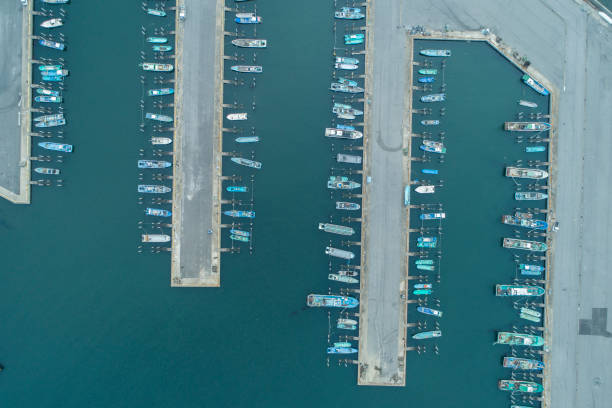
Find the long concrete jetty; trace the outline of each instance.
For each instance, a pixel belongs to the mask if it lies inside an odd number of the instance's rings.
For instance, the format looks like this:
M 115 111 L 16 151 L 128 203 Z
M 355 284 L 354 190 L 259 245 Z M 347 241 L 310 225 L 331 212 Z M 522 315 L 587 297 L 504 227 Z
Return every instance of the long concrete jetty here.
M 176 31 L 176 75 L 173 208 L 171 287 L 220 287 L 220 233 L 221 157 L 222 99 L 224 2 L 220 0 L 178 0 L 176 6 L 185 8 L 185 20 L 180 20 L 177 12 Z

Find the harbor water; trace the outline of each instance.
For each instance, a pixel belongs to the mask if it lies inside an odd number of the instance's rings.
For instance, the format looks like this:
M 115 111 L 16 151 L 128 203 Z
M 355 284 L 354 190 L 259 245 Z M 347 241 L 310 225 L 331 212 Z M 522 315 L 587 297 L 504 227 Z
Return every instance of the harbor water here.
M 66 141 L 76 148 L 61 164 L 64 187 L 35 187 L 30 207 L 0 202 L 0 243 L 3 255 L 0 291 L 0 361 L 6 369 L 0 374 L 0 398 L 3 407 L 310 407 L 313 403 L 365 407 L 384 404 L 440 407 L 473 406 L 507 407 L 507 395 L 497 391 L 497 380 L 511 376 L 501 366 L 502 346 L 493 347 L 495 329 L 510 328 L 517 321 L 510 302 L 493 297 L 493 284 L 514 278 L 512 255 L 500 248 L 501 237 L 511 229 L 500 224 L 498 217 L 514 208 L 512 181 L 502 176 L 503 167 L 520 157 L 521 148 L 500 126 L 518 113 L 517 100 L 534 94 L 519 81 L 519 72 L 483 44 L 454 43 L 445 76 L 449 98 L 446 105 L 447 158 L 440 168 L 444 186 L 434 200 L 444 203 L 445 212 L 441 284 L 435 293 L 446 315 L 439 321 L 443 332 L 437 356 L 430 345 L 423 354 L 408 353 L 406 388 L 357 387 L 356 366 L 339 366 L 336 359 L 327 359 L 329 323 L 327 311 L 306 309 L 306 294 L 339 287 L 327 280 L 329 259 L 323 254 L 330 237 L 317 229 L 318 222 L 328 222 L 334 204 L 325 185 L 336 155 L 322 133 L 332 122 L 329 88 L 334 41 L 331 3 L 256 2 L 264 22 L 257 27 L 257 37 L 269 39 L 268 49 L 257 51 L 256 64 L 265 67 L 254 88 L 225 86 L 225 103 L 256 104 L 247 123 L 262 140 L 257 146 L 234 146 L 232 134 L 224 136 L 224 147 L 264 163 L 254 180 L 253 254 L 244 243 L 240 254 L 223 254 L 220 289 L 170 288 L 169 254 L 137 253 L 141 231 L 136 223 L 145 219 L 136 191 L 139 172 L 136 165 L 145 135 L 139 130 L 141 89 L 139 64 L 143 41 L 141 29 L 152 21 L 138 5 L 114 0 L 107 2 L 71 2 L 65 8 L 67 50 L 62 54 L 71 73 L 65 87 Z M 257 171 L 238 167 L 224 160 L 224 175 L 241 174 L 245 180 Z M 109 26 L 98 20 L 110 10 L 120 9 Z M 236 53 L 226 38 L 226 56 Z M 423 320 L 410 309 L 409 321 Z M 226 61 L 226 79 L 235 77 Z M 232 245 L 224 230 L 223 246 Z M 227 32 L 235 29 L 228 15 Z

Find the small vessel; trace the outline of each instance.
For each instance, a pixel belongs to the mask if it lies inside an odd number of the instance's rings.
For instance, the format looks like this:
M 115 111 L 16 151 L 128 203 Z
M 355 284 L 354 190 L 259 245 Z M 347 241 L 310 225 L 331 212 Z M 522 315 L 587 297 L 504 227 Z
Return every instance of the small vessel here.
M 331 83 L 330 88 L 331 91 L 345 93 L 363 93 L 364 89 L 355 85 L 351 85 L 344 83 Z
M 165 11 L 157 9 L 149 8 L 147 10 L 147 14 L 160 17 L 164 17 L 168 14 Z
M 433 330 L 435 331 L 428 331 L 417 333 L 416 334 L 412 336 L 412 338 L 418 340 L 436 338 L 441 337 L 442 335 L 441 331 L 437 330 Z
M 430 57 L 450 57 L 451 55 L 451 51 L 447 49 L 424 49 L 419 52 L 422 55 Z
M 330 189 L 338 189 L 342 190 L 359 188 L 361 186 L 360 183 L 350 180 L 346 177 L 342 176 L 331 176 L 327 182 L 327 187 Z
M 336 347 L 328 347 L 327 350 L 327 354 L 353 354 L 358 352 L 358 350 L 354 348 Z
M 148 90 L 148 96 L 160 96 L 169 95 L 174 93 L 174 89 L 172 88 L 160 88 L 158 89 L 152 89 Z
M 429 140 L 423 140 L 422 142 L 423 144 L 418 147 L 422 150 L 433 153 L 444 154 L 446 153 L 446 148 L 442 142 L 437 142 Z
M 525 334 L 510 332 L 497 332 L 497 340 L 495 344 L 500 344 L 518 346 L 542 346 L 544 343 L 544 339 L 540 336 L 535 335 Z
M 546 243 L 542 242 L 526 240 L 511 238 L 503 238 L 503 246 L 504 248 L 525 250 L 539 252 L 544 252 L 548 249 Z
M 47 175 L 59 175 L 61 170 L 53 168 L 38 167 L 33 170 L 37 173 Z
M 524 100 L 520 100 L 518 101 L 519 105 L 531 108 L 536 108 L 538 107 L 537 103 Z
M 40 95 L 51 96 L 60 96 L 60 92 L 59 91 L 42 88 L 37 88 L 36 91 L 36 93 Z
M 168 242 L 172 239 L 169 235 L 163 234 L 141 234 L 141 239 L 143 243 L 161 243 Z
M 358 69 L 358 65 L 354 64 L 342 63 L 335 63 L 334 66 L 335 69 L 348 70 L 354 70 Z
M 248 237 L 250 237 L 250 232 L 236 229 L 230 229 L 230 233 L 233 235 Z
M 357 326 L 355 325 L 350 325 L 339 323 L 337 325 L 338 330 L 339 329 L 356 330 Z
M 365 34 L 361 33 L 355 33 L 351 34 L 345 34 L 344 37 L 345 40 L 357 40 L 361 39 L 361 40 L 365 39 Z
M 543 95 L 549 95 L 549 91 L 542 85 L 529 76 L 525 74 L 521 78 L 524 83 L 533 89 L 537 92 Z
M 234 140 L 238 143 L 253 143 L 261 141 L 259 140 L 261 139 L 257 136 L 251 136 L 247 137 L 239 137 Z
M 61 119 L 51 120 L 39 121 L 35 123 L 35 127 L 43 128 L 61 126 L 66 124 L 66 120 L 63 118 L 59 118 Z
M 352 325 L 355 326 L 359 323 L 357 321 L 353 319 L 343 318 L 339 318 L 337 321 L 338 324 Z
M 232 44 L 238 47 L 247 48 L 266 48 L 267 46 L 267 40 L 263 39 L 232 39 Z
M 152 48 L 153 51 L 158 52 L 168 52 L 173 50 L 173 47 L 169 45 L 153 45 Z
M 250 238 L 246 236 L 237 235 L 231 234 L 230 237 L 231 240 L 243 242 L 249 242 Z
M 61 70 L 63 66 L 59 65 L 39 65 L 38 67 L 39 71 L 54 71 Z M 49 75 L 51 74 L 46 74 Z
M 514 196 L 515 200 L 521 200 L 519 201 L 530 200 L 530 201 L 537 200 L 543 200 L 548 198 L 548 194 L 539 192 L 515 192 Z
M 424 75 L 437 75 L 437 69 L 425 68 L 427 69 L 419 69 L 418 72 L 419 74 Z
M 60 75 L 42 75 L 42 79 L 43 81 L 54 82 L 61 82 L 64 80 L 64 76 Z
M 307 297 L 307 306 L 312 307 L 323 307 L 346 308 L 355 308 L 359 303 L 357 299 L 347 296 L 329 295 L 309 294 Z
M 441 311 L 425 307 L 423 307 L 419 306 L 418 308 L 417 306 L 417 311 L 421 313 L 437 317 L 442 317 L 442 313 Z
M 444 93 L 440 93 L 436 94 L 432 94 L 421 96 L 420 100 L 423 102 L 428 103 L 445 101 L 446 99 L 446 94 Z
M 247 73 L 261 73 L 263 72 L 263 68 L 262 66 L 252 65 L 235 65 L 231 67 L 231 71 L 232 70 L 236 72 Z
M 530 314 L 522 313 L 520 313 L 519 316 L 522 320 L 523 319 L 533 322 L 540 323 L 542 318 L 534 316 Z
M 58 50 L 64 50 L 65 48 L 65 44 L 58 42 L 48 40 L 44 39 L 41 39 L 38 41 L 40 45 L 50 48 Z
M 226 189 L 229 192 L 248 192 L 248 187 L 244 186 L 227 186 Z
M 336 160 L 341 163 L 357 164 L 361 164 L 362 162 L 362 156 L 344 154 L 342 153 L 338 153 L 336 157 Z
M 167 186 L 161 185 L 138 185 L 137 190 L 139 193 L 158 194 L 163 194 L 171 192 L 171 188 Z
M 541 393 L 543 390 L 543 386 L 537 383 L 529 381 L 513 380 L 500 380 L 498 384 L 499 390 L 506 391 L 530 393 Z
M 504 357 L 503 362 L 503 367 L 508 368 L 523 370 L 534 370 L 532 371 L 538 370 L 538 371 L 543 369 L 545 365 L 542 361 L 531 359 L 512 357 Z
M 335 57 L 335 63 L 343 63 L 357 65 L 359 64 L 359 59 L 350 57 Z
M 325 254 L 331 256 L 349 260 L 354 258 L 355 254 L 349 251 L 331 247 L 330 248 L 329 246 L 325 248 Z
M 352 139 L 350 140 L 360 139 L 363 137 L 363 133 L 359 131 L 355 130 L 351 130 L 343 129 L 338 127 L 334 128 L 325 128 L 325 137 L 333 138 L 346 139 Z
M 435 270 L 435 266 L 431 265 L 416 265 L 416 267 L 418 270 L 433 271 Z
M 531 179 L 545 179 L 548 177 L 548 173 L 544 170 L 533 168 L 523 168 L 507 166 L 505 172 L 506 177 L 518 178 Z
M 42 0 L 43 3 L 52 4 L 65 4 L 69 2 L 69 0 Z
M 319 223 L 318 225 L 318 229 L 326 232 L 341 235 L 345 235 L 349 236 L 354 234 L 355 233 L 354 229 L 350 227 L 333 224 L 327 223 Z
M 415 192 L 422 194 L 431 194 L 435 192 L 435 186 L 431 185 L 422 185 L 415 188 Z
M 336 202 L 336 209 L 341 210 L 358 210 L 360 209 L 360 205 L 356 203 L 348 202 Z
M 546 131 L 551 129 L 551 125 L 546 122 L 504 122 L 504 129 L 507 131 L 530 132 L 537 132 Z
M 542 220 L 538 220 L 531 218 L 526 218 L 521 216 L 521 212 L 514 215 L 502 215 L 502 223 L 519 227 L 542 230 L 547 230 L 548 226 L 547 222 Z
M 446 218 L 446 214 L 444 213 L 423 213 L 425 214 L 420 214 L 419 218 L 422 220 L 442 219 L 444 219 Z
M 146 41 L 150 43 L 161 44 L 163 44 L 168 42 L 168 38 L 164 37 L 147 37 Z
M 359 9 L 350 8 L 346 7 L 344 7 L 339 11 L 334 12 L 334 17 L 338 19 L 356 20 L 365 18 L 365 14 L 364 14 L 359 11 L 354 11 Z
M 40 71 L 40 73 L 43 77 L 46 76 L 52 77 L 56 76 L 63 77 L 67 76 L 69 73 L 69 71 L 64 69 L 54 69 L 52 70 L 44 70 Z
M 416 261 L 415 259 L 415 264 L 418 265 L 434 265 L 434 261 L 430 259 L 417 259 Z
M 172 64 L 169 64 L 151 63 L 146 62 L 141 64 L 144 71 L 163 72 L 169 72 L 173 71 L 174 67 Z
M 521 271 L 526 271 L 537 272 L 537 274 L 541 274 L 540 273 L 545 271 L 545 267 L 537 265 L 527 264 L 519 264 L 519 267 Z
M 409 184 L 404 187 L 404 206 L 407 207 L 410 205 L 410 198 L 411 192 Z
M 171 211 L 163 209 L 151 208 L 147 208 L 146 207 L 145 212 L 146 215 L 164 217 L 169 217 L 172 215 Z
M 260 16 L 258 16 L 254 13 L 236 13 L 234 21 L 239 24 L 256 24 L 261 23 L 262 20 Z
M 62 101 L 62 97 L 60 96 L 37 96 L 34 98 L 35 102 L 44 103 L 61 103 Z
M 496 296 L 541 296 L 545 294 L 545 289 L 541 287 L 537 286 L 521 285 L 511 285 L 497 284 L 495 292 Z
M 331 280 L 340 282 L 345 283 L 349 283 L 354 284 L 359 283 L 359 280 L 355 278 L 346 276 L 344 275 L 332 274 L 328 274 L 328 279 Z
M 262 163 L 248 159 L 237 157 L 232 157 L 231 160 L 233 162 L 240 165 L 256 169 L 261 169 L 262 167 Z
M 412 293 L 415 295 L 428 295 L 432 293 L 432 290 L 428 289 L 416 289 L 415 291 L 414 289 Z
M 224 214 L 231 217 L 238 218 L 255 218 L 255 211 L 251 211 L 231 210 L 227 210 L 229 211 L 224 211 Z
M 436 126 L 440 124 L 440 121 L 438 120 L 421 120 L 420 123 L 425 126 Z
M 424 174 L 437 174 L 439 173 L 437 169 L 423 169 L 420 171 Z
M 345 276 L 355 277 L 359 275 L 359 272 L 356 270 L 341 269 L 337 271 L 338 275 Z
M 354 34 L 352 35 L 345 35 L 344 40 L 344 44 L 347 45 L 355 45 L 364 43 L 365 39 L 364 37 L 358 37 L 358 36 Z
M 151 139 L 150 140 L 153 145 L 167 145 L 172 143 L 172 139 L 168 137 L 151 137 Z
M 54 28 L 59 27 L 63 25 L 63 20 L 60 18 L 53 18 L 43 21 L 40 25 L 41 27 L 46 28 Z
M 352 344 L 349 342 L 336 342 L 332 345 L 335 347 L 342 348 L 348 348 L 352 347 Z
M 352 120 L 357 116 L 363 115 L 363 111 L 354 108 L 350 105 L 338 103 L 334 103 L 334 105 L 332 108 L 332 113 L 334 113 L 340 118 Z
M 73 146 L 69 144 L 56 143 L 52 142 L 39 142 L 38 145 L 39 146 L 45 149 L 49 150 L 65 152 L 72 152 L 73 150 Z M 38 122 L 41 123 L 46 123 L 44 122 Z
M 414 283 L 413 288 L 418 289 L 432 289 L 433 285 L 431 284 L 415 284 Z
M 39 116 L 34 118 L 33 120 L 36 122 L 44 122 L 49 121 L 62 119 L 64 118 L 63 113 L 57 113 L 59 114 L 54 114 Z
M 227 119 L 233 121 L 243 120 L 247 120 L 248 116 L 248 114 L 246 113 L 232 113 L 232 114 L 225 115 Z
M 542 313 L 536 310 L 527 308 L 525 307 L 521 307 L 520 311 L 521 315 L 528 315 L 536 318 L 540 318 L 542 315 Z
M 435 78 L 433 77 L 419 77 L 418 80 L 419 83 L 431 83 L 435 81 Z
M 544 152 L 546 151 L 546 146 L 526 146 L 525 150 L 527 153 Z
M 172 122 L 173 120 L 174 119 L 170 116 L 158 114 L 150 113 L 146 113 L 145 117 L 147 119 L 164 122 Z
M 167 161 L 155 160 L 138 160 L 137 164 L 138 168 L 144 169 L 147 168 L 155 168 L 153 169 L 166 168 L 172 166 L 172 163 Z
M 418 237 L 417 242 L 417 247 L 422 248 L 435 248 L 437 245 L 437 238 L 435 237 Z

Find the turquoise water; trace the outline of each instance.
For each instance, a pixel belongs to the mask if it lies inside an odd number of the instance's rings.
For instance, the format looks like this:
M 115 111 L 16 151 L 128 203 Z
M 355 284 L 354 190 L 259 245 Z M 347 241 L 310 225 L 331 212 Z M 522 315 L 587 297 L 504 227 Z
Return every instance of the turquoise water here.
M 0 393 L 3 407 L 231 407 L 306 407 L 316 403 L 357 406 L 427 404 L 442 408 L 461 406 L 507 406 L 507 396 L 496 390 L 496 382 L 503 374 L 499 359 L 503 350 L 492 347 L 494 329 L 511 325 L 514 317 L 508 302 L 495 300 L 491 285 L 503 277 L 513 277 L 511 256 L 498 247 L 504 230 L 497 220 L 502 211 L 512 210 L 511 185 L 501 176 L 504 160 L 514 160 L 518 152 L 510 137 L 497 129 L 516 112 L 515 100 L 526 93 L 515 72 L 493 53 L 481 47 L 457 44 L 448 69 L 449 95 L 454 95 L 447 105 L 448 134 L 445 188 L 439 193 L 449 217 L 445 226 L 443 273 L 438 295 L 447 316 L 440 322 L 446 336 L 439 342 L 441 353 L 408 354 L 407 387 L 399 389 L 356 387 L 356 367 L 339 367 L 333 359 L 328 369 L 324 349 L 327 345 L 328 323 L 326 311 L 305 310 L 305 295 L 312 291 L 328 291 L 328 259 L 322 254 L 327 239 L 315 226 L 334 212 L 325 183 L 333 163 L 331 147 L 321 134 L 331 121 L 329 96 L 332 6 L 312 3 L 259 2 L 256 8 L 266 21 L 256 31 L 271 42 L 267 50 L 258 52 L 257 63 L 266 67 L 253 90 L 226 88 L 225 102 L 258 103 L 252 123 L 262 140 L 254 156 L 265 164 L 255 179 L 254 206 L 256 210 L 254 254 L 223 255 L 221 289 L 171 289 L 168 254 L 137 254 L 140 232 L 136 223 L 144 218 L 136 193 L 138 149 L 146 146 L 139 128 L 141 90 L 138 67 L 142 45 L 141 26 L 151 22 L 138 7 L 115 0 L 103 3 L 71 2 L 64 30 L 69 48 L 63 55 L 72 74 L 66 84 L 66 142 L 75 144 L 75 152 L 60 164 L 65 182 L 64 188 L 34 188 L 32 206 L 15 206 L 0 201 L 0 243 L 4 254 L 0 292 L 0 359 L 6 370 L 0 374 Z M 477 132 L 459 127 L 459 118 L 487 118 Z M 489 143 L 477 154 L 461 141 L 475 135 Z M 477 75 L 490 79 L 482 90 L 463 78 Z M 111 25 L 100 24 L 99 17 L 121 6 Z M 484 236 L 477 249 L 470 246 L 464 234 L 469 230 L 472 236 Z M 488 187 L 475 189 L 472 199 L 462 190 L 477 181 Z M 497 91 L 508 97 L 492 100 L 494 78 L 501 78 Z M 469 214 L 491 221 L 485 225 L 470 225 Z M 481 270 L 471 267 L 501 261 L 506 266 Z M 305 37 L 314 22 L 325 28 Z M 57 55 L 37 48 L 37 57 Z M 225 175 L 243 171 L 226 165 Z M 493 202 L 484 200 L 489 192 L 500 197 Z M 482 92 L 490 97 L 477 101 Z

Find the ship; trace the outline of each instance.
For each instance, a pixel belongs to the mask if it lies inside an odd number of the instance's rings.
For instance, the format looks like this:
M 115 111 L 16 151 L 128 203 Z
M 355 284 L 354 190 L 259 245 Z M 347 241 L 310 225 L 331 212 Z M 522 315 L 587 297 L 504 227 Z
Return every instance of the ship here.
M 543 369 L 545 365 L 542 361 L 531 359 L 520 358 L 514 357 L 504 357 L 503 362 L 503 367 L 508 368 L 523 370 L 527 370 L 538 371 Z
M 350 180 L 346 177 L 342 176 L 331 176 L 327 182 L 327 188 L 332 189 L 341 189 L 339 190 L 355 189 L 361 187 L 360 183 Z
M 160 17 L 164 17 L 168 14 L 165 11 L 157 9 L 149 8 L 147 10 L 147 14 Z
M 224 214 L 231 217 L 238 218 L 255 218 L 255 211 L 251 211 L 231 210 L 227 210 L 229 211 L 224 211 Z
M 349 260 L 354 258 L 355 254 L 349 251 L 344 250 L 328 246 L 328 247 L 325 248 L 325 254 L 328 255 L 339 258 Z
M 359 63 L 359 59 L 350 57 L 335 57 L 335 63 L 342 63 L 358 65 Z
M 425 126 L 436 126 L 440 124 L 440 121 L 438 120 L 421 120 L 420 123 Z
M 412 336 L 412 338 L 418 340 L 435 338 L 443 336 L 442 335 L 441 331 L 437 330 L 433 330 L 435 331 L 428 331 L 417 333 Z
M 226 115 L 226 118 L 231 121 L 246 120 L 247 120 L 248 116 L 248 114 L 246 113 L 234 113 Z
M 344 154 L 342 153 L 338 153 L 336 157 L 336 160 L 341 163 L 357 164 L 361 164 L 362 162 L 362 156 Z
M 151 137 L 151 139 L 150 140 L 153 145 L 167 145 L 172 143 L 172 139 L 168 137 Z
M 41 27 L 46 28 L 54 28 L 59 27 L 63 25 L 63 20 L 60 18 L 53 18 L 43 21 L 40 25 Z
M 150 43 L 161 44 L 167 43 L 168 41 L 169 40 L 165 37 L 147 37 L 146 41 Z
M 160 88 L 158 89 L 152 89 L 148 90 L 148 96 L 160 96 L 169 95 L 174 93 L 174 89 L 172 88 Z
M 44 122 L 56 120 L 63 119 L 63 113 L 57 113 L 59 114 L 54 114 L 39 116 L 32 119 L 36 122 Z
M 431 194 L 435 192 L 435 186 L 431 185 L 422 185 L 415 188 L 415 192 L 422 194 Z
M 248 187 L 244 186 L 227 186 L 226 189 L 226 191 L 231 192 L 248 192 Z
M 65 50 L 65 44 L 58 42 L 48 40 L 44 39 L 41 39 L 37 42 L 42 46 L 58 50 Z
M 167 186 L 161 185 L 138 185 L 137 190 L 139 193 L 156 194 L 163 194 L 171 192 L 171 188 Z
M 165 72 L 169 72 L 173 71 L 174 67 L 172 64 L 169 64 L 151 63 L 146 62 L 141 64 L 144 71 Z
M 328 274 L 328 279 L 331 280 L 339 282 L 346 283 L 354 284 L 359 283 L 359 280 L 355 278 L 342 275 L 334 274 Z
M 234 21 L 238 24 L 257 24 L 261 23 L 262 20 L 260 16 L 258 16 L 254 13 L 237 13 L 235 16 Z
M 499 390 L 506 391 L 518 392 L 531 393 L 541 393 L 543 390 L 543 386 L 537 383 L 529 381 L 515 380 L 500 380 L 498 384 Z
M 153 51 L 158 52 L 168 52 L 173 50 L 173 47 L 169 45 L 153 45 L 152 48 Z
M 499 344 L 515 346 L 535 346 L 533 347 L 543 346 L 544 340 L 541 336 L 526 334 L 517 333 L 511 332 L 497 332 L 497 340 L 494 344 Z
M 422 248 L 435 248 L 437 245 L 437 238 L 435 237 L 418 237 L 417 242 L 417 247 Z
M 261 139 L 257 136 L 250 136 L 248 137 L 238 137 L 234 140 L 238 143 L 253 143 L 261 141 L 259 140 Z
M 358 350 L 354 348 L 347 348 L 341 347 L 343 348 L 333 347 L 328 347 L 327 350 L 327 354 L 353 354 L 358 352 Z
M 523 201 L 528 200 L 532 201 L 535 200 L 543 200 L 548 198 L 548 194 L 540 192 L 515 192 L 514 196 L 515 200 Z
M 348 70 L 354 70 L 358 69 L 358 65 L 354 64 L 342 63 L 335 63 L 334 66 L 335 69 Z
M 438 310 L 433 309 L 426 307 L 419 306 L 418 308 L 417 306 L 417 311 L 424 314 L 433 316 L 438 317 L 442 317 L 442 312 Z
M 446 218 L 446 214 L 444 213 L 423 213 L 425 214 L 420 214 L 419 218 L 422 220 L 442 219 L 444 219 Z
M 351 130 L 336 128 L 325 128 L 325 137 L 343 139 L 352 139 L 350 140 L 360 139 L 363 137 L 363 133 L 359 131 L 355 130 Z
M 262 167 L 262 163 L 248 159 L 237 157 L 232 157 L 231 160 L 233 162 L 240 165 L 256 169 L 261 169 Z
M 359 303 L 357 299 L 351 297 L 345 296 L 331 295 L 309 294 L 307 297 L 307 306 L 312 307 L 323 307 L 346 308 L 353 308 L 357 307 Z
M 61 103 L 62 101 L 62 97 L 60 96 L 37 96 L 34 98 L 35 102 L 44 103 Z
M 243 39 L 234 39 L 231 41 L 234 46 L 245 48 L 266 48 L 267 46 L 267 40 L 263 39 L 247 39 L 241 38 Z
M 546 131 L 551 129 L 551 125 L 546 122 L 504 122 L 504 128 L 506 131 L 529 132 L 539 132 Z
M 443 143 L 429 140 L 423 140 L 422 142 L 423 144 L 419 146 L 420 149 L 425 151 L 428 152 L 440 154 L 445 154 L 447 150 Z
M 38 167 L 33 170 L 37 173 L 47 175 L 59 175 L 61 170 L 53 168 Z
M 73 150 L 73 146 L 69 144 L 56 143 L 52 142 L 39 142 L 38 145 L 39 146 L 45 149 L 50 150 L 64 152 L 72 152 Z M 38 122 L 41 123 L 45 123 L 43 122 Z
M 427 69 L 419 69 L 418 72 L 419 74 L 424 75 L 437 75 L 437 69 L 425 68 Z
M 36 93 L 40 95 L 51 96 L 60 96 L 60 92 L 59 91 L 42 88 L 37 88 L 36 91 Z
M 436 174 L 436 175 L 440 172 L 436 169 L 423 169 L 420 171 L 424 174 Z
M 548 224 L 546 221 L 533 219 L 534 218 L 525 218 L 519 215 L 502 215 L 502 223 L 505 224 L 520 227 L 532 229 L 547 230 Z
M 341 210 L 351 210 L 355 211 L 360 209 L 360 204 L 349 202 L 336 202 L 336 209 Z
M 230 229 L 230 234 L 238 236 L 250 237 L 250 232 L 236 229 Z
M 424 49 L 419 52 L 422 55 L 430 57 L 450 57 L 451 55 L 451 51 L 447 49 Z
M 537 252 L 544 252 L 547 250 L 547 246 L 544 242 L 533 241 L 511 238 L 503 238 L 503 246 L 504 248 L 525 250 Z
M 421 96 L 420 100 L 423 102 L 428 103 L 445 101 L 446 99 L 446 94 L 444 93 L 440 93 L 436 94 L 432 94 Z
M 59 118 L 61 119 L 40 121 L 35 123 L 35 127 L 43 128 L 61 126 L 66 124 L 66 120 L 63 118 Z
M 338 275 L 345 276 L 354 277 L 359 276 L 359 272 L 357 270 L 341 269 L 337 271 Z
M 541 287 L 537 286 L 521 285 L 511 285 L 497 284 L 495 292 L 496 296 L 541 296 L 545 294 L 545 289 Z
M 331 91 L 345 93 L 363 93 L 364 89 L 360 87 L 344 83 L 331 83 L 330 88 Z
M 147 208 L 146 207 L 145 212 L 146 215 L 164 217 L 169 217 L 172 215 L 171 211 L 163 209 L 151 208 Z
M 174 119 L 170 116 L 158 114 L 150 113 L 146 113 L 145 117 L 147 119 L 164 122 L 172 122 L 173 120 Z
M 167 161 L 155 160 L 138 160 L 137 165 L 138 168 L 145 169 L 152 169 L 167 168 L 173 165 L 172 164 L 172 163 Z
M 349 236 L 354 234 L 355 233 L 354 229 L 350 227 L 333 224 L 327 223 L 319 223 L 318 225 L 318 229 L 326 232 L 335 234 L 340 235 L 345 235 Z
M 536 108 L 538 107 L 537 103 L 524 100 L 520 100 L 518 101 L 519 105 L 531 108 Z
M 340 11 L 336 11 L 333 16 L 337 19 L 357 20 L 365 18 L 365 14 L 364 14 L 359 11 L 354 11 L 360 9 L 352 9 L 347 7 L 343 7 Z
M 231 240 L 243 242 L 249 242 L 250 238 L 246 236 L 237 235 L 231 234 L 230 237 Z
M 521 78 L 524 83 L 533 89 L 537 92 L 543 95 L 549 95 L 549 91 L 542 85 L 529 76 L 525 74 Z
M 526 146 L 525 151 L 525 152 L 529 153 L 544 152 L 546 151 L 546 146 Z
M 262 66 L 252 65 L 233 65 L 235 66 L 231 66 L 231 70 L 236 71 L 234 72 L 249 73 L 261 73 L 263 72 L 263 68 Z
M 169 235 L 163 234 L 141 234 L 141 239 L 143 243 L 161 243 L 168 242 L 172 239 Z
M 433 77 L 419 77 L 418 80 L 419 83 L 433 83 L 435 80 L 435 78 Z

